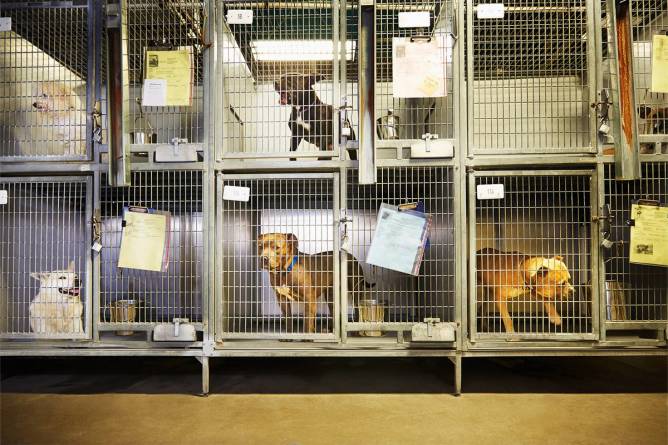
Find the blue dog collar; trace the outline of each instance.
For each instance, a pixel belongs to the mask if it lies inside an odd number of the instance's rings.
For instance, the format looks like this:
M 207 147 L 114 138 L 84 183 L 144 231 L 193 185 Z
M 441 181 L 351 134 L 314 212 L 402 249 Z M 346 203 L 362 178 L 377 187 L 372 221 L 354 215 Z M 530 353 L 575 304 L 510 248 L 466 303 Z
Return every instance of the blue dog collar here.
M 298 261 L 298 257 L 299 256 L 295 255 L 286 270 L 287 272 L 291 272 L 294 266 L 297 262 Z

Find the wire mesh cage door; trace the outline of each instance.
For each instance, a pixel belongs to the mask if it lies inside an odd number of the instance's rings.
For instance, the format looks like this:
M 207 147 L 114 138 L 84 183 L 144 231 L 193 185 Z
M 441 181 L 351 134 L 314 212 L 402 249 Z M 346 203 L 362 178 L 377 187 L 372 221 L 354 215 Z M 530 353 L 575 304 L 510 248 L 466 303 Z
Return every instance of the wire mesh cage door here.
M 655 91 L 652 87 L 652 57 L 655 39 L 658 41 L 668 34 L 668 0 L 633 0 L 630 2 L 633 30 L 632 56 L 633 60 L 633 73 L 640 144 L 641 153 L 652 153 L 658 150 L 657 143 L 663 143 L 662 151 L 668 154 L 668 93 Z M 602 87 L 608 91 L 613 92 L 611 79 L 616 75 L 610 71 L 612 58 L 615 54 L 611 37 L 612 27 L 608 13 L 609 7 L 607 0 L 601 0 L 602 25 L 601 29 L 602 37 Z M 665 76 L 665 73 L 657 71 L 655 76 Z
M 2 18 L 10 25 L 10 30 L 0 32 L 0 148 L 0 161 L 42 160 L 81 160 L 87 158 L 89 142 L 88 134 L 87 93 L 89 61 L 88 14 L 86 3 L 75 5 L 70 2 L 55 2 L 36 4 L 29 2 L 10 2 L 2 1 Z
M 223 86 L 222 97 L 224 130 L 221 156 L 229 158 L 256 158 L 265 157 L 297 159 L 305 157 L 328 159 L 338 157 L 340 126 L 339 114 L 340 98 L 339 64 L 354 54 L 353 48 L 346 48 L 343 58 L 340 53 L 338 1 L 244 1 L 223 0 L 218 4 L 223 16 L 218 25 L 219 58 L 222 62 Z
M 92 183 L 90 177 L 0 177 L 0 338 L 77 339 L 90 338 L 91 252 Z
M 305 174 L 237 175 L 218 175 L 218 213 L 216 274 L 220 277 L 216 302 L 217 340 L 248 339 L 290 339 L 336 341 L 339 337 L 339 241 L 335 233 L 338 210 L 338 175 L 333 173 Z
M 454 172 L 452 167 L 383 167 L 378 169 L 378 182 L 373 185 L 358 185 L 357 170 L 347 170 L 345 224 L 341 229 L 343 255 L 346 267 L 342 280 L 343 294 L 343 326 L 347 336 L 376 337 L 400 336 L 409 340 L 411 330 L 416 323 L 422 323 L 427 319 L 438 319 L 442 322 L 455 322 L 455 229 Z M 369 264 L 366 260 L 377 227 L 377 219 L 381 204 L 399 206 L 416 204 L 416 208 L 432 217 L 428 243 L 420 267 L 419 274 L 415 276 Z
M 467 42 L 467 66 L 469 122 L 469 138 L 472 152 L 476 154 L 541 153 L 557 154 L 596 151 L 596 113 L 591 111 L 590 104 L 597 102 L 594 39 L 588 37 L 594 34 L 593 2 L 585 0 L 540 0 L 529 2 L 519 0 L 505 1 L 500 9 L 496 0 L 467 0 L 468 37 Z
M 106 173 L 100 176 L 100 205 L 102 248 L 100 256 L 100 312 L 97 319 L 99 331 L 115 331 L 120 335 L 130 336 L 134 333 L 151 332 L 158 323 L 173 323 L 175 319 L 192 324 L 198 331 L 203 329 L 203 311 L 202 280 L 203 248 L 202 172 L 193 170 L 174 170 L 170 171 L 136 171 L 132 173 L 132 187 L 110 187 L 107 182 Z M 118 267 L 122 236 L 124 207 L 137 206 L 169 212 L 168 230 L 166 236 L 166 245 L 168 264 L 166 270 L 158 272 L 123 268 Z
M 631 206 L 638 200 L 655 201 L 663 205 L 668 204 L 668 162 L 648 162 L 641 164 L 642 179 L 635 181 L 616 181 L 613 163 L 604 165 L 604 172 L 605 205 L 609 207 L 610 221 L 610 229 L 609 240 L 613 242 L 612 248 L 602 250 L 604 273 L 602 294 L 607 328 L 628 329 L 665 327 L 668 320 L 668 273 L 665 267 L 629 263 L 630 239 L 630 227 L 628 222 L 631 218 Z
M 454 2 L 449 0 L 380 0 L 375 3 L 376 15 L 376 92 L 375 107 L 377 147 L 410 146 L 413 140 L 424 139 L 426 134 L 442 139 L 454 139 L 454 90 L 455 86 L 453 56 L 456 37 L 454 22 Z M 411 66 L 411 71 L 407 74 L 405 59 L 414 49 L 425 53 L 425 65 Z M 348 73 L 349 79 L 356 79 L 357 71 Z M 356 28 L 348 33 L 356 38 Z
M 592 223 L 592 209 L 597 208 L 594 171 L 526 171 L 474 172 L 469 176 L 470 286 L 470 320 L 472 340 L 524 339 L 580 340 L 598 338 L 598 282 L 596 276 L 598 252 L 595 229 Z

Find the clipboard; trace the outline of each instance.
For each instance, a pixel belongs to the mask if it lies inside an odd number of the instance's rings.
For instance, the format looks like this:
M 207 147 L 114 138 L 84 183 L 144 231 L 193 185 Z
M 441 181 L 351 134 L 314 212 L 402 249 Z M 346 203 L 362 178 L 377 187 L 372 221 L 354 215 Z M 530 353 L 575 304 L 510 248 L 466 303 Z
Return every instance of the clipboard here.
M 668 267 L 668 206 L 662 205 L 657 201 L 640 200 L 632 204 L 630 220 L 630 238 L 629 263 Z
M 118 267 L 122 268 L 161 272 L 166 271 L 169 263 L 170 241 L 169 232 L 171 216 L 169 212 L 143 207 L 129 206 L 123 208 L 122 233 L 118 262 Z

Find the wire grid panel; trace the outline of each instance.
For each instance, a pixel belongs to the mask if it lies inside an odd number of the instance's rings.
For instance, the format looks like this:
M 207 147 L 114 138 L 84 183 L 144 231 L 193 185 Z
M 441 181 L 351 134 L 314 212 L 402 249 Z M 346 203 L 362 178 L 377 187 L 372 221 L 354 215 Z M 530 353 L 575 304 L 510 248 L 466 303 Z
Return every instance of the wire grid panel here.
M 467 74 L 469 80 L 470 136 L 473 152 L 482 154 L 521 153 L 561 153 L 594 151 L 594 146 L 590 104 L 597 101 L 592 67 L 593 47 L 587 35 L 593 26 L 588 19 L 589 2 L 585 0 L 513 0 L 504 2 L 504 18 L 477 18 L 490 3 L 499 3 L 494 0 L 469 0 L 468 6 L 472 28 L 469 32 Z
M 207 45 L 205 30 L 207 18 L 205 11 L 205 1 L 195 1 L 128 0 L 127 32 L 128 72 L 130 89 L 128 98 L 130 111 L 129 122 L 132 143 L 171 143 L 174 138 L 191 143 L 204 143 L 204 76 L 203 72 L 204 54 Z M 178 50 L 189 51 L 192 83 L 191 90 L 191 104 L 187 106 L 143 107 L 141 103 L 143 82 L 146 76 L 147 51 L 161 51 Z M 143 133 L 143 139 L 138 135 Z
M 332 2 L 307 0 L 262 2 L 258 1 L 241 2 L 229 0 L 221 2 L 227 18 L 219 29 L 219 57 L 222 61 L 223 77 L 223 115 L 224 126 L 223 139 L 223 156 L 234 157 L 277 156 L 294 152 L 295 157 L 312 156 L 322 151 L 337 152 L 339 94 L 337 66 L 339 62 L 338 15 L 334 16 Z M 252 24 L 241 23 L 233 18 L 243 10 L 252 12 Z M 354 57 L 354 46 L 346 45 L 345 58 Z
M 380 140 L 387 136 L 383 128 L 387 123 L 386 117 L 391 115 L 398 120 L 395 137 L 399 139 L 421 139 L 425 133 L 437 134 L 441 138 L 454 138 L 453 51 L 455 39 L 453 21 L 453 2 L 442 0 L 412 0 L 408 1 L 390 0 L 378 0 L 376 4 L 376 87 L 375 113 L 377 118 L 377 135 Z M 410 41 L 421 42 L 426 38 L 436 41 L 444 64 L 442 77 L 446 79 L 446 97 L 410 98 L 395 97 L 393 81 L 393 41 L 410 43 Z M 425 28 L 421 27 L 400 27 L 400 14 L 419 13 L 429 13 L 429 26 Z M 348 73 L 349 78 L 357 79 L 357 71 Z
M 222 318 L 221 338 L 262 338 L 335 339 L 338 334 L 338 241 L 334 238 L 335 217 L 338 205 L 337 177 L 333 174 L 305 174 L 277 175 L 221 175 L 218 180 L 219 260 L 218 272 L 222 278 L 221 308 L 218 312 Z M 235 191 L 249 193 L 248 199 L 235 197 Z
M 631 9 L 633 28 L 633 38 L 632 49 L 635 93 L 638 118 L 638 130 L 641 137 L 641 149 L 645 152 L 654 150 L 650 143 L 657 140 L 668 141 L 668 93 L 653 92 L 651 88 L 652 80 L 652 59 L 653 39 L 655 35 L 668 35 L 668 0 L 631 0 Z M 603 87 L 612 91 L 611 79 L 617 74 L 610 72 L 610 59 L 614 56 L 615 52 L 610 39 L 611 25 L 608 13 L 608 0 L 602 0 L 602 14 L 603 18 L 602 37 L 602 56 L 604 64 Z M 652 136 L 647 140 L 643 140 L 643 136 Z
M 472 315 L 472 331 L 477 338 L 494 338 L 514 336 L 529 338 L 579 339 L 592 337 L 595 331 L 594 314 L 598 306 L 592 308 L 592 286 L 597 286 L 591 275 L 593 261 L 591 212 L 596 200 L 592 190 L 592 172 L 559 171 L 555 172 L 534 171 L 530 172 L 493 172 L 475 173 L 470 177 L 469 206 L 472 242 L 471 263 Z M 498 193 L 489 195 L 494 189 Z
M 605 275 L 605 290 L 606 320 L 618 322 L 631 321 L 668 321 L 668 274 L 665 267 L 642 265 L 629 263 L 630 228 L 628 224 L 632 204 L 638 199 L 659 201 L 663 205 L 668 204 L 668 162 L 649 162 L 642 164 L 642 179 L 634 181 L 615 181 L 614 164 L 605 164 L 605 203 L 610 207 L 611 225 L 610 239 L 615 243 L 610 251 L 604 251 Z
M 136 171 L 132 173 L 132 187 L 110 187 L 105 174 L 101 175 L 100 194 L 102 245 L 100 264 L 101 275 L 100 292 L 100 315 L 101 329 L 113 329 L 119 323 L 128 323 L 149 328 L 155 323 L 171 323 L 176 318 L 186 318 L 192 323 L 202 323 L 202 276 L 203 244 L 202 173 L 198 171 Z M 158 272 L 117 268 L 122 236 L 123 209 L 128 206 L 146 207 L 171 213 L 167 236 L 168 266 L 165 272 Z M 120 317 L 121 307 L 129 304 L 135 307 L 133 315 Z
M 452 167 L 384 167 L 378 169 L 378 182 L 373 185 L 358 185 L 357 170 L 348 170 L 347 177 L 346 216 L 347 223 L 343 232 L 344 244 L 348 243 L 347 266 L 347 316 L 346 331 L 355 331 L 363 336 L 370 335 L 369 323 L 386 331 L 410 331 L 413 324 L 424 322 L 424 318 L 437 318 L 445 322 L 455 321 L 455 236 L 454 173 Z M 418 277 L 367 264 L 366 258 L 373 239 L 380 207 L 382 203 L 396 206 L 415 203 L 421 205 L 432 218 L 428 246 L 423 257 Z
M 6 160 L 39 159 L 85 159 L 87 152 L 87 65 L 88 61 L 87 10 L 85 6 L 49 7 L 19 6 L 14 2 L 6 7 L 2 7 L 2 16 L 11 19 L 11 30 L 0 31 L 0 158 Z
M 90 216 L 92 197 L 90 179 L 82 177 L 0 177 L 0 338 L 36 338 L 51 339 L 86 338 L 90 288 L 87 273 L 90 262 Z

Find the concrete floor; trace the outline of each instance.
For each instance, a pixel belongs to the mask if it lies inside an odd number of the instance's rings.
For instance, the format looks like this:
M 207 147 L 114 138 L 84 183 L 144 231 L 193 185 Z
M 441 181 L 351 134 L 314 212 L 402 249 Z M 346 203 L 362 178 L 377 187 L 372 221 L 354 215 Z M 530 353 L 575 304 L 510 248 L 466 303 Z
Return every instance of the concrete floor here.
M 191 395 L 199 390 L 199 365 L 192 359 L 159 359 L 96 358 L 92 359 L 6 359 L 2 360 L 1 444 L 287 444 L 542 444 L 668 444 L 667 362 L 665 358 L 595 358 L 465 359 L 462 397 L 451 397 L 452 366 L 445 359 L 229 359 L 212 361 L 211 396 L 204 398 Z

